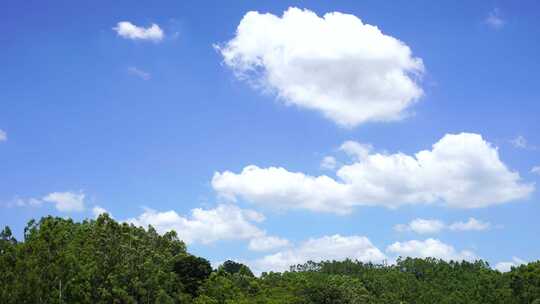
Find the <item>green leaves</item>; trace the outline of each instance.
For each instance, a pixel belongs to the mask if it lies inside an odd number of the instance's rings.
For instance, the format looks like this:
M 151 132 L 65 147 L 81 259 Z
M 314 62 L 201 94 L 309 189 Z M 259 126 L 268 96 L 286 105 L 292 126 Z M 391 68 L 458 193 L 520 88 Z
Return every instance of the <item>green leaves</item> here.
M 231 260 L 227 260 L 218 268 L 232 275 L 237 274 L 237 273 L 241 275 L 252 277 L 254 276 L 251 270 L 246 265 Z
M 144 229 L 116 222 L 107 215 L 101 215 L 97 220 L 78 223 L 66 219 L 50 217 L 42 218 L 39 222 L 31 221 L 25 229 L 25 242 L 14 244 L 9 238 L 9 234 L 6 230 L 0 243 L 0 250 L 10 242 L 10 254 L 5 250 L 0 257 L 0 264 L 3 275 L 0 290 L 7 297 L 2 297 L 2 303 L 57 303 L 61 298 L 63 303 L 112 303 L 117 300 L 121 303 L 153 303 L 159 297 L 165 299 L 164 294 L 173 299 L 178 298 L 185 292 L 172 268 L 174 257 L 179 254 L 186 254 L 184 243 L 173 234 L 159 235 L 152 229 Z M 60 291 L 60 281 L 63 287 Z
M 210 275 L 212 271 L 211 265 L 206 259 L 187 254 L 182 254 L 175 257 L 173 269 L 179 279 L 179 281 L 183 284 L 186 291 L 193 296 L 197 296 L 199 288 L 203 283 Z
M 185 245 L 173 231 L 160 236 L 151 226 L 146 229 L 115 221 L 105 214 L 96 219 L 80 222 L 54 217 L 45 217 L 38 221 L 30 221 L 25 229 L 23 242 L 17 242 L 8 226 L 0 232 L 0 304 L 29 303 L 142 303 L 253 304 L 323 304 L 404 303 L 427 304 L 435 303 L 450 304 L 463 303 L 484 304 L 488 303 L 521 304 L 540 303 L 540 261 L 517 267 L 504 274 L 491 269 L 484 261 L 468 262 L 445 261 L 431 258 L 421 259 L 401 258 L 391 265 L 379 265 L 349 260 L 341 261 L 309 262 L 291 267 L 291 271 L 282 273 L 265 273 L 257 279 L 246 265 L 228 260 L 214 272 L 208 260 L 187 253 Z

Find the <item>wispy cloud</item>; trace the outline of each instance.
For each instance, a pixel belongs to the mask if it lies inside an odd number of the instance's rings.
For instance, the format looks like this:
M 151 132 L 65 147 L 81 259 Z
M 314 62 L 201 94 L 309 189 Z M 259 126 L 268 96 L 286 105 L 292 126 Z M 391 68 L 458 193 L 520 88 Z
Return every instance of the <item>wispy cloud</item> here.
M 411 231 L 420 234 L 435 234 L 441 232 L 442 230 L 461 231 L 480 231 L 487 230 L 491 228 L 491 224 L 471 217 L 467 221 L 463 221 L 455 222 L 451 224 L 447 224 L 442 221 L 434 219 L 424 219 L 418 218 L 413 220 L 407 224 L 399 224 L 394 226 L 394 230 L 400 232 L 407 232 Z
M 485 20 L 485 23 L 489 26 L 494 29 L 501 29 L 506 23 L 506 21 L 502 18 L 501 14 L 500 9 L 496 8 L 489 12 L 489 13 Z
M 82 191 L 80 192 L 68 192 L 53 192 L 46 195 L 40 198 L 21 198 L 17 197 L 9 203 L 8 202 L 8 207 L 39 207 L 46 203 L 50 203 L 54 204 L 56 210 L 63 212 L 81 212 L 85 210 L 85 195 Z
M 519 135 L 509 141 L 515 148 L 521 149 L 536 150 L 537 148 L 536 146 L 529 143 L 527 139 L 523 136 L 521 135 Z
M 484 222 L 471 217 L 465 222 L 455 222 L 448 226 L 448 229 L 455 231 L 481 231 L 489 229 L 492 225 L 488 222 Z
M 523 149 L 527 148 L 527 141 L 525 137 L 520 135 L 510 140 L 510 141 L 513 146 L 517 148 L 523 148 Z
M 144 80 L 148 80 L 151 79 L 151 74 L 140 69 L 136 67 L 129 67 L 128 69 L 128 73 L 132 75 L 136 76 Z
M 332 156 L 325 156 L 322 160 L 320 166 L 322 169 L 329 170 L 334 170 L 337 166 L 338 164 L 336 159 Z
M 401 232 L 412 231 L 419 234 L 434 234 L 439 232 L 446 227 L 442 221 L 433 219 L 424 219 L 418 218 L 407 224 L 401 224 L 394 226 L 394 230 Z
M 8 141 L 7 140 L 7 133 L 4 131 L 0 129 L 0 142 Z

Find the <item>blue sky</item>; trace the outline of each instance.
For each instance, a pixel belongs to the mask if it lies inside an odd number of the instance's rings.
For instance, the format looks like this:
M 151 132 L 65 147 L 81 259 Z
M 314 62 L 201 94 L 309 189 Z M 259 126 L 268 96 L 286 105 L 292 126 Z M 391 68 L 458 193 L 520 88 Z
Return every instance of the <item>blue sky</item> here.
M 20 237 L 26 221 L 49 214 L 85 219 L 104 208 L 118 220 L 157 226 L 161 231 L 179 228 L 191 251 L 217 263 L 231 257 L 246 262 L 258 271 L 281 268 L 307 259 L 352 257 L 362 260 L 391 260 L 400 255 L 485 259 L 498 268 L 540 258 L 537 183 L 540 177 L 540 157 L 538 76 L 540 45 L 539 7 L 535 1 L 428 2 L 336 1 L 235 1 L 221 6 L 213 2 L 163 1 L 149 5 L 125 1 L 81 3 L 66 1 L 8 1 L 1 4 L 0 72 L 0 225 L 9 225 Z

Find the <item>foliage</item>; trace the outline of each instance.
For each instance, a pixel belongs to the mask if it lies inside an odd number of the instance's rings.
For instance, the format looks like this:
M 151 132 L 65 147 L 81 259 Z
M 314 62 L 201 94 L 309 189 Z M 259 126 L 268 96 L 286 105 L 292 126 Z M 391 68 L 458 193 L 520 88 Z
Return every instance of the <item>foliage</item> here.
M 254 276 L 250 269 L 246 265 L 230 260 L 226 260 L 219 268 L 226 272 L 233 275 L 237 273 L 244 275 L 253 277 Z
M 187 292 L 193 296 L 197 295 L 199 287 L 207 280 L 210 275 L 212 271 L 210 263 L 206 260 L 202 258 L 193 256 L 193 255 L 186 254 L 177 257 L 174 262 L 173 270 L 177 275 L 180 281 L 184 286 Z
M 173 303 L 183 298 L 184 287 L 173 269 L 173 261 L 179 256 L 186 255 L 186 248 L 184 243 L 178 239 L 175 233 L 168 233 L 161 236 L 151 227 L 147 230 L 126 224 L 119 224 L 105 214 L 96 220 L 79 223 L 60 218 L 46 217 L 37 222 L 31 220 L 25 229 L 24 242 L 13 242 L 5 229 L 2 235 L 0 264 L 2 268 L 1 288 L 2 303 L 57 303 L 61 301 L 65 303 L 153 303 L 160 299 L 170 298 Z
M 24 241 L 17 242 L 8 226 L 0 234 L 0 303 L 139 303 L 260 304 L 300 304 L 427 303 L 455 304 L 464 303 L 482 304 L 491 303 L 519 304 L 540 303 L 540 261 L 513 268 L 510 272 L 504 273 L 491 269 L 486 262 L 446 261 L 431 258 L 421 259 L 409 258 L 397 260 L 395 264 L 380 265 L 350 260 L 340 261 L 309 262 L 291 267 L 290 271 L 282 273 L 265 273 L 256 278 L 246 265 L 229 260 L 213 271 L 208 260 L 188 254 L 184 244 L 173 231 L 160 236 L 152 227 L 145 229 L 115 221 L 105 214 L 95 220 L 89 220 L 78 223 L 68 219 L 45 217 L 38 222 L 30 221 L 24 231 Z

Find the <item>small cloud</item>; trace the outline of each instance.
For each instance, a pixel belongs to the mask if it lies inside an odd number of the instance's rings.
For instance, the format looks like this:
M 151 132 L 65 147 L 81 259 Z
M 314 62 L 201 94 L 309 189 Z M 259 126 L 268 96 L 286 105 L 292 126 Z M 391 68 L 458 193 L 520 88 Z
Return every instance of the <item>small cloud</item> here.
M 144 71 L 135 67 L 129 67 L 128 69 L 128 73 L 132 75 L 136 76 L 144 80 L 149 80 L 151 77 L 150 73 Z
M 287 247 L 291 245 L 289 241 L 285 239 L 274 236 L 265 236 L 260 237 L 251 239 L 248 246 L 249 249 L 255 251 L 268 251 L 273 250 L 278 248 Z
M 535 174 L 540 175 L 540 166 L 534 166 L 531 170 L 530 172 Z
M 137 26 L 128 21 L 117 22 L 117 26 L 112 29 L 117 32 L 117 34 L 123 38 L 127 39 L 136 40 L 146 40 L 156 42 L 160 42 L 164 37 L 164 33 L 162 29 L 158 25 L 153 23 L 150 27 L 146 28 Z
M 42 205 L 43 201 L 39 199 L 33 198 L 24 198 L 16 197 L 5 205 L 8 207 L 38 207 Z
M 452 246 L 437 239 L 430 238 L 424 241 L 420 240 L 412 240 L 404 242 L 396 242 L 387 247 L 387 252 L 395 254 L 399 256 L 408 257 L 416 257 L 423 258 L 430 257 L 439 258 L 445 260 L 452 260 L 459 261 L 463 260 L 472 261 L 478 258 L 474 252 L 467 250 L 458 251 Z
M 340 146 L 339 150 L 344 152 L 348 155 L 355 158 L 356 160 L 361 161 L 366 158 L 367 158 L 370 153 L 373 149 L 372 145 L 368 143 L 361 143 L 356 141 L 348 140 L 350 141 L 346 141 Z
M 49 194 L 42 198 L 42 201 L 47 202 L 54 203 L 57 210 L 61 212 L 77 212 L 84 211 L 85 207 L 84 206 L 84 201 L 85 195 L 84 193 L 62 192 L 54 192 Z
M 92 209 L 92 213 L 94 217 L 94 218 L 98 218 L 100 215 L 105 213 L 109 214 L 110 217 L 112 217 L 111 213 L 107 210 L 106 209 L 99 206 L 94 206 Z
M 501 17 L 500 11 L 497 7 L 490 12 L 485 20 L 485 23 L 489 26 L 494 29 L 499 29 L 503 27 L 505 25 L 506 21 Z
M 484 222 L 471 217 L 465 222 L 456 222 L 448 226 L 449 229 L 455 231 L 481 231 L 489 229 L 492 225 L 488 222 Z
M 419 234 L 435 234 L 441 232 L 442 230 L 459 231 L 482 231 L 487 230 L 491 228 L 491 224 L 471 217 L 467 221 L 463 221 L 455 222 L 451 224 L 447 224 L 442 221 L 434 219 L 424 219 L 418 218 L 413 220 L 407 224 L 399 224 L 394 226 L 394 230 L 398 232 L 413 232 Z
M 335 169 L 337 166 L 337 162 L 335 158 L 331 156 L 325 156 L 321 162 L 320 166 L 322 169 L 331 170 Z
M 499 271 L 502 272 L 506 272 L 510 271 L 512 267 L 516 267 L 526 263 L 527 262 L 517 257 L 513 257 L 512 260 L 513 261 L 501 262 L 497 263 L 494 268 Z
M 424 219 L 418 218 L 407 224 L 401 224 L 394 226 L 394 230 L 401 232 L 412 231 L 419 234 L 434 234 L 439 232 L 445 228 L 445 224 L 441 221 L 433 219 Z
M 514 147 L 518 149 L 535 150 L 539 149 L 538 148 L 538 147 L 529 143 L 527 139 L 523 136 L 521 135 L 519 135 L 514 138 L 510 140 L 510 142 L 512 145 Z
M 85 198 L 85 194 L 82 192 L 77 193 L 71 192 L 53 192 L 48 194 L 41 198 L 24 198 L 16 197 L 6 205 L 9 207 L 41 207 L 45 203 L 52 203 L 55 205 L 55 209 L 60 212 L 81 212 L 85 210 L 84 202 Z
M 0 142 L 8 141 L 7 140 L 7 133 L 4 131 L 0 129 Z
M 529 146 L 525 137 L 521 135 L 518 136 L 513 139 L 509 142 L 516 148 L 526 149 Z
M 312 261 L 317 262 L 327 260 L 332 260 L 341 261 L 347 259 L 351 259 L 366 262 L 380 262 L 386 259 L 386 255 L 374 245 L 367 237 L 358 235 L 344 236 L 337 234 L 335 235 L 329 235 L 318 238 L 311 238 L 303 242 L 274 253 L 264 256 L 258 259 L 246 262 L 254 272 L 258 274 L 267 271 L 287 271 L 291 265 L 303 264 L 308 261 Z

